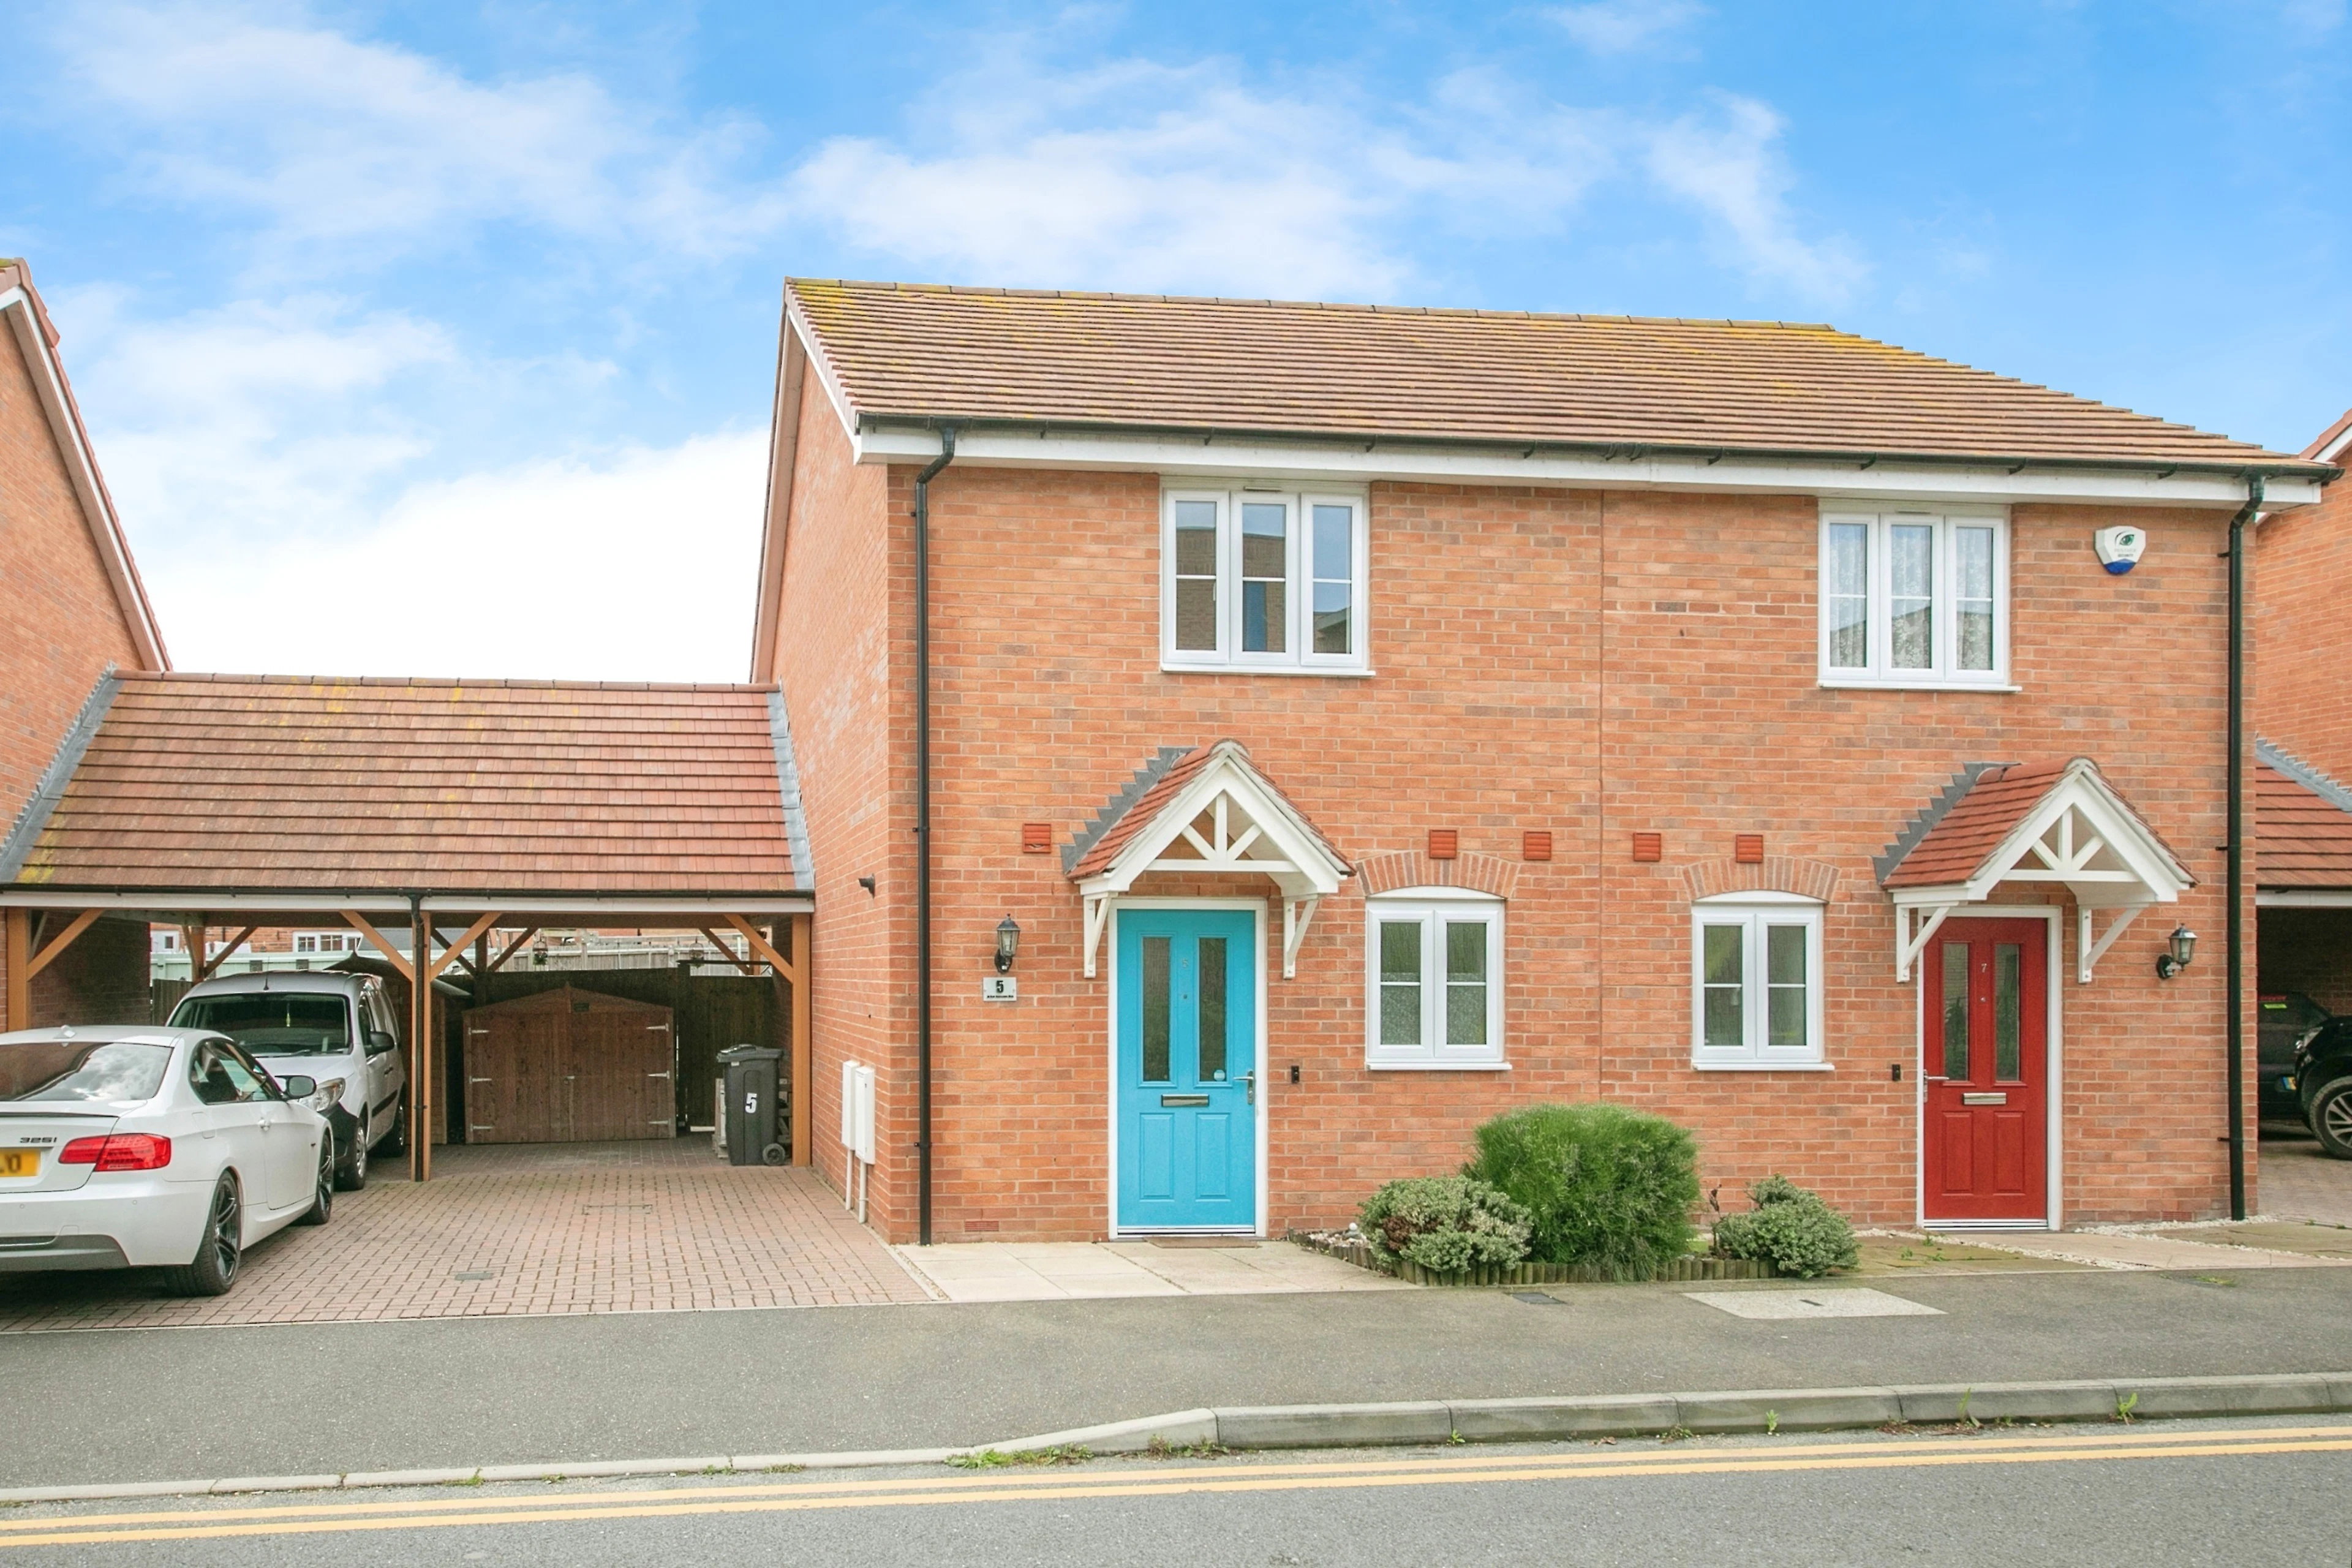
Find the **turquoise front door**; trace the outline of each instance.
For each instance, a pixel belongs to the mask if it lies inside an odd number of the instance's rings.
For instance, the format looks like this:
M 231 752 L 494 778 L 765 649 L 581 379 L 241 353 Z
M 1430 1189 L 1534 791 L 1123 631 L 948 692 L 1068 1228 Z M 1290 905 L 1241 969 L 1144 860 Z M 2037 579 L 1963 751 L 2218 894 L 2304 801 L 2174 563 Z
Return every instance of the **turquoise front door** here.
M 1117 912 L 1118 1225 L 1121 1230 L 1205 1228 L 1255 1231 L 1256 1224 L 1255 1148 L 1256 1109 L 1255 918 L 1246 910 L 1121 910 Z

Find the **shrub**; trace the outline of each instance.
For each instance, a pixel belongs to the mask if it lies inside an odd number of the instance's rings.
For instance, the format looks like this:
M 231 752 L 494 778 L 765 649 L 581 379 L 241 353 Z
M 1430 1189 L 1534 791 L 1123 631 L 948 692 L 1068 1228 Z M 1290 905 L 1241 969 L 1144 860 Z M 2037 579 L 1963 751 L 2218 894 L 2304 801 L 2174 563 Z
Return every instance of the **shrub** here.
M 1528 1257 L 1529 1227 L 1528 1213 L 1506 1194 L 1482 1182 L 1454 1176 L 1394 1180 L 1383 1185 L 1362 1205 L 1359 1222 L 1374 1256 L 1391 1266 L 1402 1258 L 1435 1272 L 1454 1273 L 1486 1265 L 1515 1266 Z
M 1780 1272 L 1810 1279 L 1834 1269 L 1855 1268 L 1859 1261 L 1858 1244 L 1850 1223 L 1816 1194 L 1775 1173 L 1751 1184 L 1748 1192 L 1756 1207 L 1749 1214 L 1720 1215 L 1714 1228 L 1713 1249 L 1723 1257 L 1748 1259 L 1769 1259 Z
M 1664 1119 L 1604 1103 L 1537 1105 L 1512 1111 L 1486 1123 L 1476 1131 L 1477 1155 L 1464 1174 L 1493 1184 L 1526 1208 L 1532 1219 L 1531 1255 L 1543 1263 L 1595 1267 L 1612 1279 L 1647 1278 L 1690 1250 L 1695 1233 L 1690 1216 L 1699 1199 L 1695 1142 L 1688 1131 Z

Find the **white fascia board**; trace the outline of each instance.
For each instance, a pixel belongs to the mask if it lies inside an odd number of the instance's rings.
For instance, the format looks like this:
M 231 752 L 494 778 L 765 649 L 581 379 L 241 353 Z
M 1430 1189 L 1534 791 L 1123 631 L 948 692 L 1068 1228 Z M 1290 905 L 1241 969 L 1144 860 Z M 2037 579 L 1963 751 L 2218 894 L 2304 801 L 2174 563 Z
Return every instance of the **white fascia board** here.
M 1408 441 L 1347 444 L 989 430 L 958 433 L 958 466 L 1154 472 L 1171 477 L 1212 479 L 1240 473 L 1307 484 L 1382 480 L 1518 484 L 1578 489 L 1685 490 L 1990 505 L 2037 502 L 2179 507 L 2234 510 L 2245 502 L 2245 482 L 2231 475 L 2066 469 L 2011 472 L 2004 467 L 1941 467 L 1885 462 L 1871 466 L 1727 456 L 1713 463 L 1694 456 L 1654 456 L 1619 460 L 1538 452 L 1520 458 L 1505 447 L 1475 449 L 1417 447 Z M 934 431 L 890 429 L 853 432 L 855 460 L 863 464 L 928 462 L 941 451 Z M 2276 509 L 2317 502 L 2321 488 L 2313 480 L 2278 478 L 2268 483 L 2266 504 Z
M 814 894 L 672 899 L 651 895 L 509 897 L 492 895 L 436 894 L 424 898 L 421 905 L 426 912 L 509 912 L 517 914 L 583 914 L 625 924 L 619 916 L 646 916 L 642 923 L 688 917 L 704 920 L 730 913 L 745 915 L 788 915 L 814 913 Z
M 2352 889 L 2293 888 L 2258 890 L 2255 900 L 2258 908 L 2295 909 L 2335 909 L 2352 908 Z
M 858 440 L 857 422 L 849 398 L 824 347 L 823 342 L 807 320 L 798 297 L 788 287 L 785 293 L 787 331 L 798 338 L 809 364 L 814 368 L 835 413 L 855 449 Z M 938 455 L 939 442 L 932 437 L 930 450 L 923 455 L 923 461 Z
M 231 915 L 242 910 L 334 913 L 349 909 L 373 912 L 406 914 L 409 906 L 404 896 L 383 894 L 277 894 L 263 892 L 110 891 L 107 892 L 37 889 L 12 889 L 0 893 L 0 907 L 70 910 L 127 910 Z

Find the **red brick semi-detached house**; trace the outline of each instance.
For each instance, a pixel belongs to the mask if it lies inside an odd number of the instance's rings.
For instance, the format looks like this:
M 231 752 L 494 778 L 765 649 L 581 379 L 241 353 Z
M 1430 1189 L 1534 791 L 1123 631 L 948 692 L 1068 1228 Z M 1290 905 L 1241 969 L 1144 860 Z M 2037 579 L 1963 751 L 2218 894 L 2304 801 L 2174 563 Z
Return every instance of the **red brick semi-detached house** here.
M 169 658 L 58 352 L 60 338 L 24 261 L 0 258 L 0 829 L 22 817 L 37 796 L 64 781 L 43 776 L 63 741 L 93 713 L 93 692 L 110 670 L 154 672 L 170 669 Z M 149 936 L 142 920 L 99 919 L 73 943 L 50 948 L 60 931 L 21 910 L 0 920 L 0 1029 L 18 1029 L 71 1016 L 86 1021 L 145 1021 Z
M 1821 328 L 799 282 L 787 287 L 753 677 L 779 681 L 793 721 L 817 889 L 814 1119 L 820 1165 L 839 1183 L 863 1142 L 872 1211 L 891 1237 L 1070 1238 L 1146 1231 L 1259 1232 L 1344 1220 L 1380 1181 L 1455 1168 L 1481 1121 L 1529 1100 L 1612 1100 L 1695 1128 L 1709 1185 L 1783 1171 L 1866 1221 L 2033 1224 L 2217 1214 L 2228 1204 L 2224 968 L 2216 939 L 2172 979 L 2156 973 L 2172 928 L 2223 929 L 2228 528 L 2259 474 L 2273 510 L 2315 501 L 2329 468 Z M 918 499 L 927 510 L 931 937 L 929 1214 L 923 1185 Z M 872 1069 L 873 1130 L 837 1114 L 850 1067 Z

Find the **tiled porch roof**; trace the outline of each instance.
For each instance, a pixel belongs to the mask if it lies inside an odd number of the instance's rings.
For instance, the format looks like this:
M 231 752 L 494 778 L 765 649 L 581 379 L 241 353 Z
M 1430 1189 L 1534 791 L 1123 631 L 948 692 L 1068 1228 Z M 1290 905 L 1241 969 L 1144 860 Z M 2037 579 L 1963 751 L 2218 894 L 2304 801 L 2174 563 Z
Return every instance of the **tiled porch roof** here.
M 1129 789 L 1114 797 L 1074 843 L 1075 858 L 1068 858 L 1067 875 L 1079 881 L 1105 871 L 1129 842 L 1145 830 L 1213 759 L 1220 742 L 1185 751 L 1166 747 L 1139 771 Z M 1316 841 L 1330 850 L 1335 859 L 1345 859 L 1280 787 L 1253 763 L 1251 767 Z
M 2078 763 L 2095 778 L 2098 771 L 2085 758 L 2038 763 L 1970 764 L 1880 861 L 1882 885 L 1892 892 L 1908 888 L 1942 887 L 1968 882 Z M 2164 842 L 2135 810 L 2101 780 L 2109 798 L 2158 847 Z
M 79 889 L 773 894 L 805 889 L 795 870 L 797 801 L 780 705 L 772 688 L 136 674 L 109 679 L 0 853 L 0 887 Z
M 2263 888 L 2352 888 L 2352 791 L 2267 742 L 2259 742 L 2253 784 L 2256 824 L 2256 882 Z

